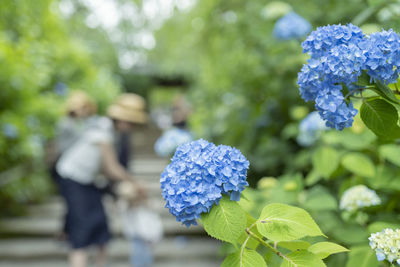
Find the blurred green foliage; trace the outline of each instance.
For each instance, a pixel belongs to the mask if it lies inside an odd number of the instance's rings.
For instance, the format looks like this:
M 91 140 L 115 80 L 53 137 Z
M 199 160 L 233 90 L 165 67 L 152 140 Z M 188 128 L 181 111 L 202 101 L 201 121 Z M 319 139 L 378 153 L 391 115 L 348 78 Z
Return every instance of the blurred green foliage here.
M 0 69 L 0 142 L 0 169 L 1 177 L 8 180 L 7 184 L 0 183 L 0 202 L 11 206 L 14 200 L 21 204 L 41 197 L 50 189 L 47 175 L 43 168 L 43 146 L 48 138 L 52 138 L 57 120 L 63 113 L 63 104 L 69 91 L 77 89 L 83 90 L 96 99 L 102 112 L 120 90 L 119 84 L 110 71 L 111 66 L 102 61 L 96 60 L 96 53 L 83 39 L 79 39 L 75 29 L 79 28 L 81 32 L 92 32 L 92 36 L 101 37 L 101 32 L 88 28 L 72 19 L 68 21 L 63 17 L 58 9 L 58 1 L 48 0 L 28 1 L 14 0 L 0 2 L 0 61 L 3 65 Z M 4 172 L 17 166 L 21 169 L 30 171 L 21 172 Z M 101 47 L 107 47 L 107 40 L 98 43 L 98 48 L 102 51 Z M 24 198 L 19 196 L 18 190 L 22 190 Z M 42 185 L 40 190 L 38 186 L 26 186 L 31 185 Z M 109 59 L 115 57 L 110 53 Z M 16 180 L 9 178 L 14 175 Z M 4 211 L 3 205 L 0 209 Z
M 310 148 L 295 156 L 295 160 L 301 163 L 301 168 L 296 172 L 289 172 L 277 178 L 271 177 L 265 177 L 260 180 L 256 189 L 245 189 L 244 197 L 240 202 L 243 207 L 251 212 L 253 216 L 258 216 L 265 204 L 278 202 L 299 206 L 309 211 L 323 231 L 332 241 L 337 242 L 355 251 L 360 247 L 369 248 L 367 239 L 371 233 L 379 232 L 388 227 L 399 228 L 400 210 L 398 204 L 400 193 L 400 166 L 398 144 L 383 143 L 363 125 L 358 115 L 354 127 L 341 132 L 332 130 L 323 133 L 319 141 Z M 375 191 L 382 201 L 380 205 L 359 209 L 354 212 L 341 210 L 339 204 L 344 191 L 357 184 L 363 184 Z M 371 250 L 365 250 L 364 254 L 350 253 L 348 258 L 344 255 L 337 255 L 329 257 L 327 261 L 327 266 L 344 266 L 353 267 L 354 262 L 358 262 Z M 379 265 L 375 256 L 366 258 L 366 266 L 376 267 L 385 265 Z M 307 170 L 303 176 L 302 170 Z
M 300 120 L 314 108 L 300 99 L 296 83 L 297 74 L 307 58 L 302 52 L 300 42 L 295 40 L 282 42 L 273 39 L 272 32 L 276 20 L 291 10 L 306 18 L 315 28 L 322 25 L 354 22 L 366 33 L 392 28 L 399 33 L 400 27 L 400 1 L 364 1 L 360 0 L 340 1 L 318 0 L 298 1 L 241 1 L 205 0 L 200 2 L 189 12 L 178 12 L 156 33 L 157 45 L 150 58 L 157 63 L 159 73 L 167 74 L 184 74 L 193 82 L 190 92 L 193 105 L 191 125 L 197 136 L 239 148 L 251 163 L 251 178 L 254 186 L 259 178 L 265 176 L 258 183 L 255 189 L 246 189 L 240 204 L 257 218 L 265 204 L 276 202 L 296 205 L 307 209 L 329 238 L 352 249 L 349 255 L 342 254 L 328 257 L 328 266 L 358 266 L 362 262 L 371 267 L 386 266 L 385 263 L 378 263 L 374 254 L 368 245 L 368 235 L 388 227 L 399 227 L 400 166 L 398 144 L 387 144 L 365 128 L 358 115 L 352 128 L 341 131 L 326 131 L 315 145 L 306 148 L 299 146 L 296 141 Z M 340 197 L 347 188 L 358 184 L 364 184 L 375 190 L 382 201 L 381 205 L 360 210 L 352 214 L 339 210 Z
M 193 82 L 190 92 L 194 111 L 191 120 L 192 129 L 200 136 L 221 143 L 236 146 L 247 156 L 251 163 L 252 178 L 264 175 L 280 175 L 295 167 L 294 155 L 302 150 L 292 138 L 285 138 L 292 129 L 288 128 L 295 118 L 302 115 L 296 112 L 296 106 L 305 105 L 300 98 L 296 84 L 297 73 L 307 58 L 302 52 L 300 42 L 295 40 L 283 42 L 275 40 L 272 35 L 272 30 L 277 19 L 291 9 L 311 22 L 314 28 L 322 25 L 338 23 L 344 24 L 355 20 L 370 30 L 391 27 L 395 27 L 400 25 L 395 9 L 386 1 L 375 1 L 374 6 L 363 0 L 339 1 L 318 0 L 296 1 L 277 1 L 267 2 L 259 0 L 247 1 L 200 0 L 190 12 L 177 12 L 156 34 L 157 46 L 150 56 L 160 73 L 173 74 L 184 74 Z M 307 107 L 312 110 L 312 106 Z

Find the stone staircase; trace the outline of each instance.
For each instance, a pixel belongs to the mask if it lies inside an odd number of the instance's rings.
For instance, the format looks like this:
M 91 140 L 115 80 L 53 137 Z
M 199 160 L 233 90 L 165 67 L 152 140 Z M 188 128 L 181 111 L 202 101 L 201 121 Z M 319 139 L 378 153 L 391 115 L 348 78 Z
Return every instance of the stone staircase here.
M 150 207 L 161 216 L 165 234 L 164 239 L 154 246 L 155 267 L 179 267 L 183 266 L 204 267 L 210 267 L 219 266 L 222 261 L 218 253 L 220 243 L 206 235 L 202 227 L 198 226 L 188 228 L 175 221 L 175 219 L 164 206 L 159 185 L 159 177 L 164 167 L 168 164 L 167 160 L 156 157 L 152 151 L 152 143 L 157 136 L 154 132 L 142 133 L 135 136 L 134 142 L 142 153 L 136 153 L 130 168 L 135 178 L 142 181 L 149 190 Z M 44 203 L 30 206 L 26 217 L 0 219 L 0 267 L 18 267 L 22 266 L 43 267 L 67 267 L 67 245 L 56 240 L 52 237 L 61 229 L 61 224 L 64 211 L 64 207 L 60 197 L 54 196 Z M 109 246 L 110 267 L 129 267 L 130 243 L 122 236 L 120 216 L 113 200 L 106 197 L 105 202 L 106 208 L 114 238 Z

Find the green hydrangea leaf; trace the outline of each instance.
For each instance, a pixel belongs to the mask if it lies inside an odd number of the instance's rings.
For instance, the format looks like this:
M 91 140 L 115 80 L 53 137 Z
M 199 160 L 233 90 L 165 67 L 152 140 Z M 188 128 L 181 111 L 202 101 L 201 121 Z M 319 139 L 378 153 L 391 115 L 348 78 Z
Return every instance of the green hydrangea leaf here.
M 347 261 L 346 267 L 379 267 L 380 265 L 377 259 L 375 252 L 368 246 L 361 246 L 357 247 L 353 247 L 350 249 L 349 258 L 348 263 Z
M 244 211 L 237 202 L 229 200 L 229 198 L 225 196 L 220 201 L 218 205 L 214 205 L 211 209 L 209 213 L 202 214 L 202 221 L 204 228 L 209 235 L 217 239 L 224 241 L 229 242 L 235 245 L 238 239 L 244 231 L 246 227 L 246 221 L 247 223 L 246 215 Z
M 345 168 L 351 172 L 360 176 L 365 177 L 372 178 L 375 176 L 376 172 L 374 165 L 371 159 L 367 156 L 361 153 L 353 152 L 344 155 L 341 162 L 344 168 Z
M 254 238 L 251 238 L 247 241 L 246 246 L 246 247 L 252 249 L 256 249 L 260 243 L 259 241 Z M 250 227 L 252 225 L 256 222 L 256 219 L 249 214 L 250 213 L 245 212 L 247 221 L 246 226 L 246 227 Z M 248 235 L 246 231 L 243 231 L 243 232 L 237 241 L 241 244 L 245 242 L 245 241 L 248 237 Z M 260 235 L 257 229 L 258 228 L 253 227 L 251 231 L 261 239 L 262 239 L 262 235 Z
M 243 248 L 235 253 L 228 255 L 225 259 L 221 265 L 221 267 L 267 267 L 267 265 L 262 256 L 259 254 L 254 250 L 250 250 L 246 248 L 243 247 Z
M 400 150 L 398 145 L 392 144 L 386 144 L 388 145 L 383 145 L 379 147 L 379 154 L 385 159 L 394 164 L 398 166 L 400 166 Z
M 342 130 L 344 131 L 329 131 L 323 134 L 322 138 L 325 143 L 329 145 L 339 145 L 347 149 L 352 150 L 362 150 L 367 148 L 371 146 L 372 142 L 377 138 L 375 134 L 370 131 L 365 131 L 361 133 L 355 133 L 347 129 Z
M 397 99 L 393 91 L 387 85 L 382 82 L 378 80 L 374 83 L 378 86 L 373 90 L 386 100 L 395 104 L 399 104 L 400 103 L 399 99 Z
M 292 252 L 285 256 L 283 261 L 280 267 L 326 267 L 326 266 L 322 260 L 316 255 L 308 251 L 304 250 L 298 250 L 300 251 L 296 251 Z
M 264 207 L 258 220 L 257 221 L 257 228 L 260 234 L 267 238 L 276 242 L 296 240 L 306 236 L 320 236 L 324 235 L 318 226 L 309 214 L 305 210 L 300 208 L 278 203 L 270 204 Z
M 310 211 L 334 210 L 338 209 L 337 208 L 337 203 L 336 199 L 332 196 L 328 190 L 321 186 L 317 185 L 316 185 L 306 192 L 306 196 L 304 201 L 301 206 Z
M 310 171 L 306 177 L 305 182 L 306 185 L 309 186 L 313 185 L 319 181 L 323 178 L 318 172 L 313 169 L 313 170 Z
M 319 147 L 314 153 L 312 157 L 313 166 L 314 170 L 315 171 L 325 178 L 329 178 L 331 175 L 337 168 L 339 164 L 339 154 L 336 150 L 331 147 L 326 146 L 324 147 Z
M 338 224 L 336 229 L 334 229 L 331 233 L 332 236 L 337 240 L 344 243 L 349 244 L 359 244 L 367 241 L 369 236 L 369 235 L 364 228 L 360 227 L 359 225 L 339 224 Z
M 375 190 L 380 189 L 396 190 L 400 191 L 400 179 L 398 179 L 399 174 L 398 167 L 397 168 L 393 168 L 387 164 L 383 165 L 378 165 L 376 168 L 377 172 L 375 177 L 371 179 L 368 179 L 368 185 Z
M 323 259 L 327 257 L 332 254 L 340 253 L 341 252 L 345 252 L 349 251 L 348 249 L 344 247 L 334 243 L 330 242 L 318 242 L 320 243 L 316 243 L 310 246 L 307 250 L 318 256 L 321 259 Z
M 311 244 L 305 241 L 297 240 L 293 240 L 295 241 L 283 241 L 278 243 L 277 246 L 280 247 L 288 249 L 292 251 L 299 250 L 301 249 L 306 250 Z
M 395 107 L 386 101 L 381 99 L 373 99 L 364 102 L 361 107 L 360 112 L 361 118 L 367 127 L 371 130 L 378 136 L 384 139 L 394 139 L 400 137 L 400 128 L 397 124 L 398 120 L 398 113 Z

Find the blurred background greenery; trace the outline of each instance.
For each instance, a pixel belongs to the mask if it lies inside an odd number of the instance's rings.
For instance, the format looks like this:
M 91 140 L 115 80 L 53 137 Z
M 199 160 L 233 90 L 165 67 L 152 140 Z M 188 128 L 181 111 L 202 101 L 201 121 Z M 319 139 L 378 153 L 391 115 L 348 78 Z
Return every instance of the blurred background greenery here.
M 279 41 L 272 36 L 276 21 L 292 10 L 310 22 L 313 28 L 328 24 L 345 24 L 351 22 L 361 27 L 366 33 L 392 28 L 398 32 L 400 28 L 400 1 L 384 1 L 384 0 L 241 1 L 241 0 L 10 0 L 0 2 L 0 215 L 21 214 L 21 204 L 39 200 L 53 191 L 43 163 L 43 145 L 52 138 L 57 119 L 63 114 L 63 103 L 70 90 L 83 89 L 98 101 L 102 113 L 107 105 L 119 93 L 124 91 L 136 92 L 146 97 L 152 110 L 166 108 L 176 94 L 186 94 L 192 105 L 192 113 L 189 119 L 190 128 L 197 137 L 239 148 L 251 163 L 249 179 L 254 188 L 261 177 L 275 177 L 258 184 L 259 189 L 248 189 L 249 198 L 255 198 L 263 206 L 274 201 L 296 204 L 310 210 L 329 236 L 348 246 L 363 246 L 354 255 L 365 249 L 365 236 L 378 228 L 376 223 L 397 223 L 400 218 L 398 201 L 400 197 L 399 162 L 395 147 L 387 148 L 389 146 L 378 140 L 356 119 L 355 126 L 342 132 L 327 131 L 310 147 L 303 147 L 296 142 L 299 122 L 314 109 L 300 98 L 296 84 L 297 74 L 307 57 L 302 54 L 301 40 Z M 361 182 L 376 190 L 384 201 L 380 207 L 347 216 L 337 208 L 342 191 Z M 340 159 L 348 153 L 365 158 L 357 170 Z M 336 266 L 345 266 L 346 255 L 331 257 Z M 371 167 L 369 172 L 360 172 L 366 164 Z M 259 206 L 248 207 L 256 213 Z M 327 172 L 325 166 L 334 166 Z

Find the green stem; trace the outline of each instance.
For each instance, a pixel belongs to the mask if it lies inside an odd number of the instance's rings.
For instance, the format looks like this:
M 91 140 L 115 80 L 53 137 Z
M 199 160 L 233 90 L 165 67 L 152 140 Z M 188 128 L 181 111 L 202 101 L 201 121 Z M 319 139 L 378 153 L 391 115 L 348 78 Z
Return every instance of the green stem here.
M 249 228 L 247 228 L 246 231 L 248 234 L 250 236 L 258 241 L 262 244 L 270 249 L 275 253 L 277 254 L 280 253 L 279 251 L 269 244 L 264 240 L 262 239 L 252 232 L 251 232 Z
M 363 99 L 363 100 L 375 98 L 375 96 L 369 97 L 365 97 L 361 98 L 363 97 L 352 96 L 352 98 L 359 99 Z
M 344 97 L 344 99 L 346 99 L 351 96 L 357 91 L 361 91 L 365 88 L 358 88 L 354 89 L 348 92 Z
M 294 264 L 291 259 L 290 259 L 285 255 L 283 254 L 278 250 L 274 247 L 269 244 L 264 240 L 252 232 L 251 233 L 251 228 L 257 223 L 255 223 L 250 226 L 251 227 L 246 228 L 246 231 L 249 236 L 255 239 L 275 253 L 275 254 L 284 259 Z M 245 243 L 247 243 L 247 240 L 249 239 L 246 239 Z
M 394 84 L 395 88 L 395 94 L 400 94 L 400 92 L 398 88 L 396 83 Z

